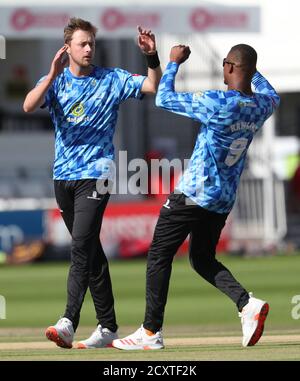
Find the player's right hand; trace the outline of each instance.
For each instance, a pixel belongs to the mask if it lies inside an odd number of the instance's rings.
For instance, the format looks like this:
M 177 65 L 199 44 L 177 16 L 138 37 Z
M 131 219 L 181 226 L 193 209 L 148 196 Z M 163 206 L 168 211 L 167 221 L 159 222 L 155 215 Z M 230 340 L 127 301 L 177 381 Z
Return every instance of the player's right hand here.
M 64 69 L 68 64 L 69 59 L 66 53 L 67 47 L 67 45 L 65 45 L 60 49 L 59 49 L 54 58 L 51 64 L 49 75 L 50 78 L 55 79 Z
M 144 29 L 140 26 L 137 27 L 139 33 L 138 38 L 138 45 L 144 54 L 146 54 L 151 55 L 156 53 L 156 46 L 155 35 L 149 30 Z
M 170 61 L 180 64 L 186 61 L 191 53 L 189 46 L 181 45 L 177 45 L 179 46 L 175 46 L 171 49 L 170 56 Z

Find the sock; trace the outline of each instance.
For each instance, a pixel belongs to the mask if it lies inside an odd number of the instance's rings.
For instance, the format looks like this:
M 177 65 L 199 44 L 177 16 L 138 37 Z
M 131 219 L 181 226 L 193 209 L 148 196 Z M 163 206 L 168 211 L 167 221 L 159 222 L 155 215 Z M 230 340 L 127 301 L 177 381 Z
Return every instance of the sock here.
M 151 331 L 147 329 L 144 329 L 146 334 L 149 336 L 152 336 L 156 334 Z

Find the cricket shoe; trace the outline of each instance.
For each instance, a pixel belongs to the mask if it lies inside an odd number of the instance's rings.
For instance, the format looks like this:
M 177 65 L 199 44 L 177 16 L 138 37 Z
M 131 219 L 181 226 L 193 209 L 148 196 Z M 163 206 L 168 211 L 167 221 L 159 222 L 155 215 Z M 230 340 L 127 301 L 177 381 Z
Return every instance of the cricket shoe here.
M 152 335 L 148 335 L 142 325 L 139 329 L 132 334 L 122 339 L 118 339 L 113 341 L 112 346 L 115 348 L 123 350 L 148 350 L 163 349 L 164 347 L 162 334 L 161 330 Z
M 264 323 L 266 318 L 269 311 L 269 304 L 266 302 L 256 298 L 252 297 L 252 293 L 249 293 L 250 298 L 249 299 L 248 304 L 245 305 L 239 315 L 241 318 L 241 320 L 243 335 L 242 345 L 245 347 L 250 346 L 254 346 L 258 342 L 262 335 L 264 330 Z
M 62 318 L 53 326 L 48 327 L 45 333 L 46 337 L 51 341 L 55 342 L 57 346 L 64 348 L 72 348 L 72 344 L 74 335 L 74 331 L 72 323 L 68 318 Z
M 118 336 L 117 332 L 113 332 L 106 328 L 102 328 L 102 326 L 98 325 L 94 332 L 92 334 L 88 339 L 78 342 L 76 346 L 77 349 L 90 349 L 101 348 L 112 347 L 112 342 L 113 340 L 118 338 Z

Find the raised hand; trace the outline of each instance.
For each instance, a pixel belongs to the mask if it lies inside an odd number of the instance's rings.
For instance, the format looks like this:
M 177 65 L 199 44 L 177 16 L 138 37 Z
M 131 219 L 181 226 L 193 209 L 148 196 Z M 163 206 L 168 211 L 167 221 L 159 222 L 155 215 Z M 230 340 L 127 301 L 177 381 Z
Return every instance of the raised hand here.
M 59 49 L 54 58 L 51 64 L 49 75 L 52 79 L 56 78 L 56 76 L 60 74 L 68 64 L 68 57 L 66 54 L 67 47 L 66 45 Z
M 176 63 L 180 64 L 184 62 L 188 59 L 191 52 L 189 47 L 184 45 L 177 45 L 179 46 L 175 46 L 171 49 L 170 56 L 170 61 L 176 62 Z
M 140 26 L 137 27 L 139 33 L 138 38 L 138 45 L 143 53 L 148 55 L 155 54 L 156 52 L 156 46 L 155 35 L 149 30 L 144 29 Z

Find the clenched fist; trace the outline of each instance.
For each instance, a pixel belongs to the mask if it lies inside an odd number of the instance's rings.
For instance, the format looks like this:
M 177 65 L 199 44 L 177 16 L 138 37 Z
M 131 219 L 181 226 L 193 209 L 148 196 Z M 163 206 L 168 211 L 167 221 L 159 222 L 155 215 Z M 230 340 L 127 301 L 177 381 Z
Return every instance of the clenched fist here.
M 188 59 L 191 52 L 189 47 L 184 45 L 177 45 L 179 46 L 175 46 L 171 49 L 170 56 L 170 61 L 180 64 L 184 62 Z

